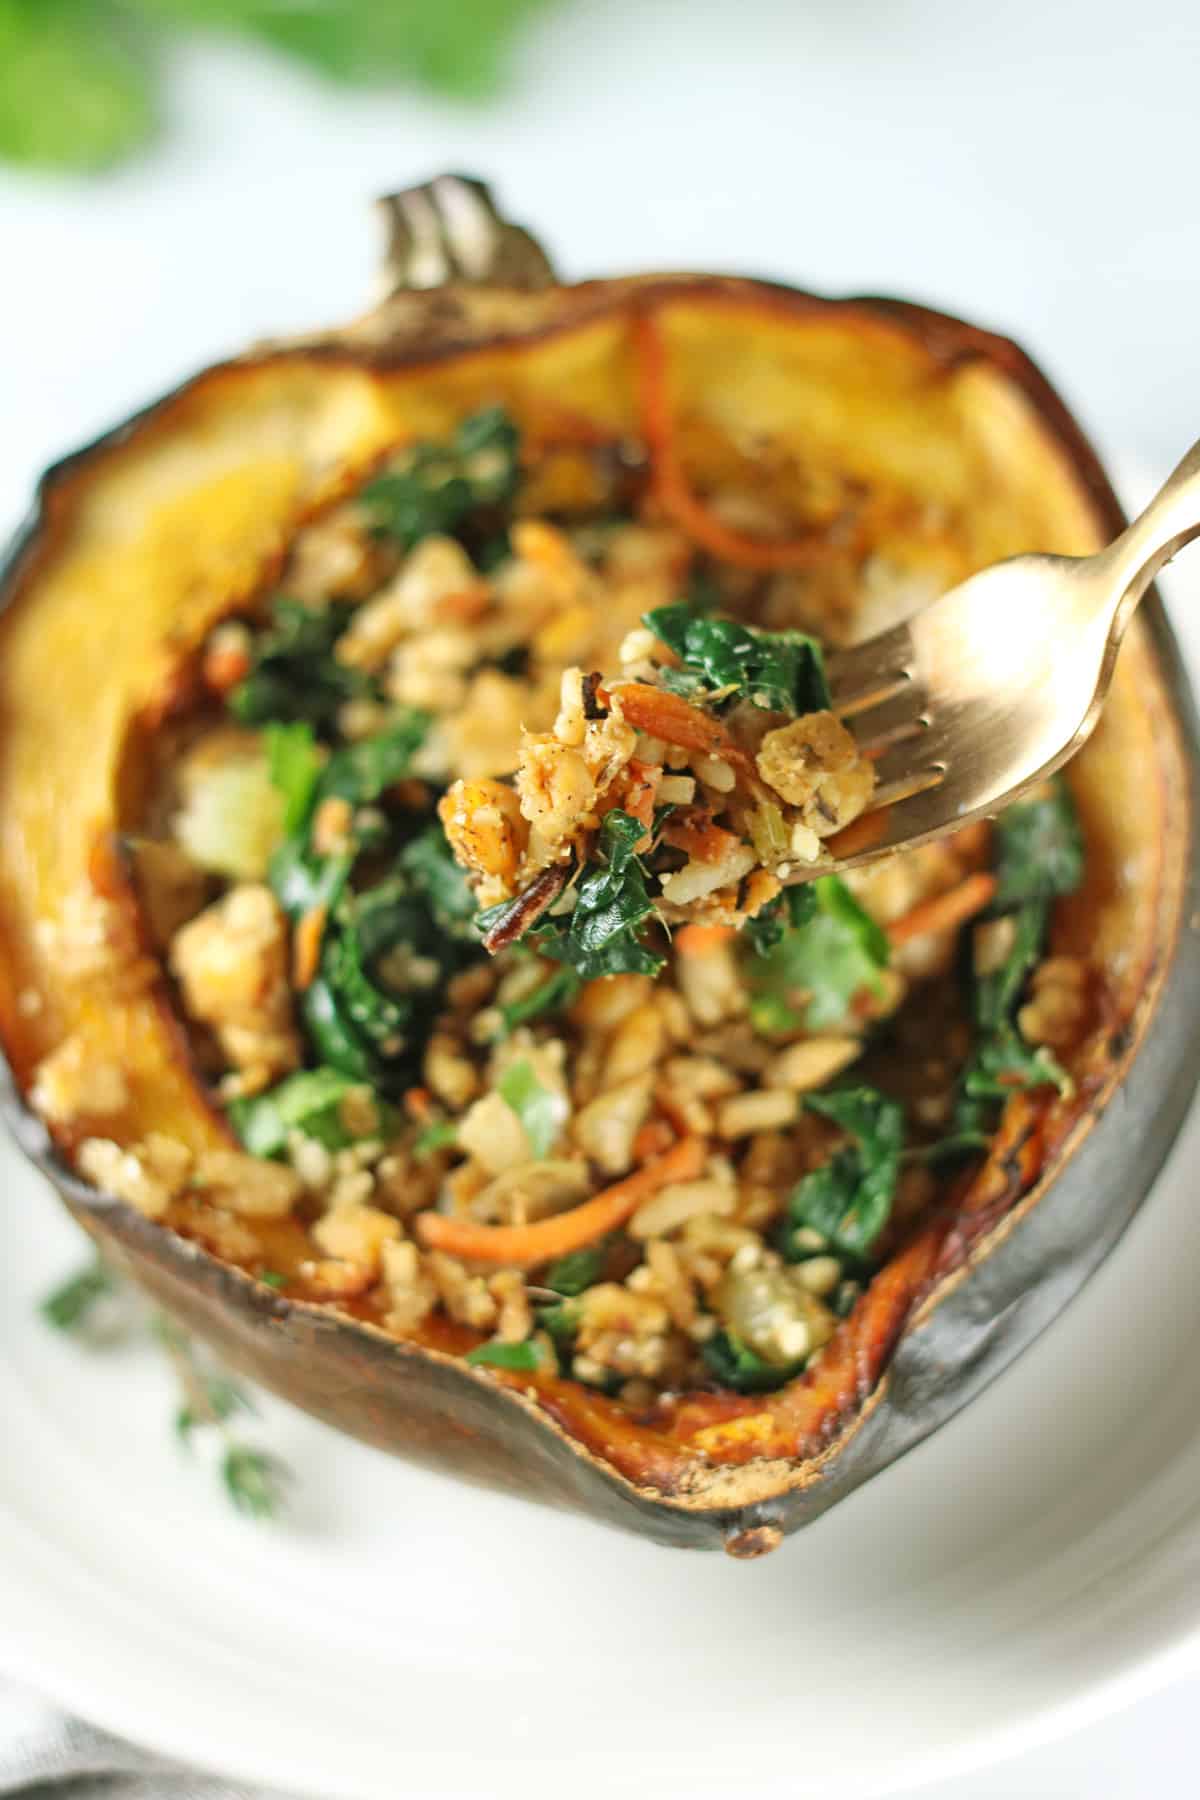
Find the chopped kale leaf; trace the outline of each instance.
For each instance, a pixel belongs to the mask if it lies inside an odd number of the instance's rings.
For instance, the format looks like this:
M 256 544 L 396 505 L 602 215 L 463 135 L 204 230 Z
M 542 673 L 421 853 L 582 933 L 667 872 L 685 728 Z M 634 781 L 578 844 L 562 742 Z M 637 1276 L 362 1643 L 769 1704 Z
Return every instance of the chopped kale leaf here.
M 858 1261 L 866 1258 L 889 1220 L 899 1175 L 904 1141 L 904 1114 L 901 1105 L 872 1088 L 863 1086 L 808 1096 L 806 1105 L 836 1123 L 853 1141 L 836 1151 L 827 1163 L 803 1177 L 791 1194 L 779 1247 L 790 1260 L 800 1260 L 807 1251 L 795 1241 L 797 1231 L 814 1232 L 824 1239 L 833 1253 Z
M 542 1278 L 542 1285 L 568 1298 L 576 1297 L 599 1280 L 604 1266 L 605 1250 L 603 1245 L 593 1245 L 565 1255 L 550 1265 Z
M 598 860 L 590 862 L 579 885 L 576 905 L 567 920 L 540 920 L 533 940 L 540 951 L 570 966 L 584 981 L 616 973 L 658 974 L 666 959 L 644 947 L 637 934 L 654 910 L 635 848 L 646 835 L 645 826 L 618 808 L 606 814 L 598 839 Z
M 705 686 L 722 699 L 745 698 L 762 709 L 799 715 L 828 708 L 830 699 L 821 650 L 816 640 L 799 631 L 768 632 L 752 629 L 726 618 L 699 616 L 688 602 L 680 602 L 645 613 L 644 624 L 681 659 L 684 668 L 665 683 L 676 691 L 697 691 L 679 683 L 678 674 Z
M 505 410 L 494 406 L 465 419 L 449 443 L 418 443 L 393 467 L 364 488 L 361 498 L 377 529 L 395 538 L 407 549 L 431 534 L 459 535 L 474 521 L 510 501 L 515 492 L 519 475 L 519 433 Z
M 733 1332 L 723 1327 L 703 1343 L 701 1352 L 704 1360 L 721 1384 L 741 1393 L 769 1392 L 784 1385 L 803 1369 L 805 1358 L 786 1365 L 770 1363 L 760 1357 Z
M 317 802 L 337 796 L 356 806 L 369 805 L 409 774 L 413 757 L 423 741 L 429 726 L 428 715 L 413 709 L 399 709 L 382 732 L 335 751 L 322 772 L 315 790 Z
M 434 822 L 407 844 L 400 853 L 399 864 L 425 902 L 439 928 L 453 936 L 471 942 L 476 940 L 474 925 L 476 911 L 475 898 L 464 870 L 456 861 L 440 824 Z
M 995 823 L 997 891 L 990 909 L 997 914 L 1034 900 L 1048 900 L 1074 892 L 1083 878 L 1084 848 L 1082 829 L 1067 783 L 1058 776 L 1046 792 L 1011 805 Z
M 254 639 L 252 668 L 229 696 L 229 708 L 244 725 L 263 725 L 273 721 L 306 721 L 315 726 L 330 726 L 344 702 L 371 692 L 370 677 L 338 661 L 333 650 L 351 615 L 346 608 L 310 606 L 281 595 L 273 603 L 271 625 Z

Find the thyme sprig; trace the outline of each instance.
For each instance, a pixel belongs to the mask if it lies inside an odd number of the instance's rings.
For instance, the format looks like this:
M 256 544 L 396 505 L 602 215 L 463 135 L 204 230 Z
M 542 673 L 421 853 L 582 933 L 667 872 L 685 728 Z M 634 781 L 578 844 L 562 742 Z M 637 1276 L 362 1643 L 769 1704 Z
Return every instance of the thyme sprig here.
M 203 1352 L 185 1331 L 166 1315 L 128 1304 L 122 1331 L 111 1330 L 112 1303 L 132 1302 L 130 1290 L 97 1252 L 91 1261 L 41 1300 L 39 1310 L 46 1323 L 86 1344 L 112 1343 L 147 1329 L 167 1356 L 177 1380 L 180 1397 L 174 1420 L 176 1436 L 189 1447 L 197 1430 L 216 1434 L 221 1444 L 219 1475 L 229 1498 L 238 1510 L 254 1518 L 272 1518 L 281 1511 L 292 1472 L 280 1459 L 241 1438 L 231 1422 L 240 1414 L 254 1415 L 257 1410 L 248 1391 Z M 102 1312 L 110 1314 L 110 1329 L 97 1329 Z

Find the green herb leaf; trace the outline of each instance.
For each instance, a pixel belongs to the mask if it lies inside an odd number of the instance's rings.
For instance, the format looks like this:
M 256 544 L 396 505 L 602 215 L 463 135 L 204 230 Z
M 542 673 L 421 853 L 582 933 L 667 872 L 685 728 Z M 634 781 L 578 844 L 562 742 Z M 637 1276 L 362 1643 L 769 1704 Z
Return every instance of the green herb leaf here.
M 281 1290 L 288 1285 L 289 1278 L 286 1274 L 272 1270 L 260 1270 L 255 1278 L 264 1285 L 276 1290 Z
M 353 853 L 321 858 L 308 851 L 304 833 L 286 839 L 272 855 L 267 878 L 283 909 L 294 922 L 319 905 L 330 911 L 346 886 L 355 858 Z
M 399 856 L 400 866 L 424 902 L 439 928 L 455 937 L 473 943 L 477 940 L 474 925 L 476 910 L 475 897 L 464 870 L 456 861 L 440 824 L 434 822 L 404 847 Z
M 804 1358 L 786 1366 L 768 1363 L 747 1346 L 737 1334 L 723 1327 L 704 1342 L 701 1348 L 702 1357 L 721 1384 L 741 1393 L 768 1392 L 783 1386 L 804 1368 Z
M 67 169 L 96 169 L 114 162 L 150 137 L 154 124 L 154 109 L 144 60 L 134 51 L 135 37 L 114 7 L 91 0 L 0 0 L 0 158 L 19 163 Z
M 451 1147 L 457 1143 L 457 1124 L 449 1119 L 441 1119 L 427 1126 L 418 1136 L 413 1145 L 413 1154 L 419 1160 L 424 1160 L 440 1149 Z
M 496 1341 L 488 1341 L 477 1346 L 467 1353 L 465 1360 L 468 1364 L 492 1366 L 513 1371 L 534 1372 L 540 1367 L 541 1361 L 537 1346 L 530 1342 L 507 1343 Z
M 388 1132 L 391 1122 L 390 1109 L 375 1099 L 376 1126 L 369 1132 L 355 1134 L 348 1130 L 342 1117 L 342 1103 L 347 1095 L 363 1085 L 333 1067 L 325 1066 L 292 1074 L 267 1092 L 232 1102 L 226 1113 L 246 1151 L 256 1156 L 273 1157 L 282 1154 L 293 1130 L 334 1150 L 344 1148 L 365 1136 L 371 1137 Z
M 564 964 L 530 994 L 517 1001 L 505 1004 L 499 1008 L 505 1034 L 510 1033 L 520 1025 L 560 1010 L 569 1005 L 579 992 L 583 980 L 575 970 Z
M 421 443 L 412 447 L 398 464 L 364 488 L 360 498 L 378 529 L 398 539 L 407 549 L 431 534 L 461 534 L 475 516 L 507 503 L 515 492 L 518 479 L 519 433 L 508 414 L 495 406 L 466 419 L 448 444 Z
M 643 946 L 637 933 L 654 910 L 634 848 L 646 836 L 644 825 L 618 808 L 605 815 L 597 843 L 598 860 L 591 861 L 579 885 L 576 905 L 565 925 L 553 920 L 540 922 L 532 938 L 539 950 L 569 965 L 584 981 L 623 972 L 658 974 L 666 959 Z
M 579 1307 L 566 1298 L 560 1305 L 541 1307 L 537 1312 L 538 1324 L 552 1339 L 563 1367 L 568 1368 L 579 1326 Z
M 990 910 L 1000 913 L 1034 900 L 1048 900 L 1074 892 L 1084 876 L 1084 842 L 1079 818 L 1066 782 L 1059 776 L 1045 793 L 1013 804 L 1002 813 L 995 825 L 997 891 Z
M 1012 931 L 1011 945 L 998 967 L 986 974 L 975 976 L 972 1001 L 974 1021 L 979 1032 L 986 1035 L 1002 1031 L 1009 1026 L 1028 977 L 1041 954 L 1048 923 L 1048 902 L 1035 900 L 1022 906 L 1003 923 L 993 922 L 982 928 L 990 932 Z
M 271 721 L 264 733 L 270 779 L 284 798 L 284 830 L 290 836 L 301 831 L 309 819 L 323 764 L 323 760 L 311 726 L 301 721 L 286 723 Z
M 274 1517 L 281 1508 L 290 1474 L 285 1464 L 261 1450 L 235 1443 L 226 1450 L 222 1465 L 222 1477 L 229 1496 L 238 1510 L 256 1518 Z
M 682 659 L 685 673 L 698 678 L 721 697 L 744 698 L 762 709 L 799 715 L 825 709 L 831 704 L 821 648 L 815 639 L 799 631 L 772 632 L 753 630 L 730 619 L 699 616 L 686 601 L 648 611 L 642 622 Z
M 312 607 L 281 595 L 273 603 L 271 625 L 254 639 L 251 670 L 229 697 L 228 705 L 234 716 L 247 725 L 263 725 L 273 721 L 306 721 L 315 727 L 331 726 L 345 701 L 371 692 L 372 683 L 363 672 L 337 661 L 333 649 L 349 621 L 350 610 L 339 606 Z
M 768 1036 L 800 1030 L 823 1031 L 845 1022 L 859 993 L 878 993 L 890 952 L 885 932 L 864 912 L 839 876 L 823 876 L 790 893 L 813 894 L 798 905 L 800 923 L 788 923 L 779 939 L 763 953 L 752 936 L 748 947 L 754 951 L 743 961 L 743 975 L 751 994 L 750 1015 L 756 1030 Z
M 818 913 L 818 901 L 813 882 L 785 889 L 755 915 L 746 921 L 743 931 L 744 942 L 760 956 L 765 956 L 783 941 L 788 931 L 809 923 Z
M 605 1247 L 598 1244 L 565 1255 L 551 1264 L 542 1278 L 542 1285 L 569 1298 L 576 1297 L 600 1279 L 604 1267 Z
M 547 1157 L 558 1137 L 568 1113 L 568 1105 L 564 1096 L 540 1083 L 529 1059 L 522 1058 L 509 1064 L 497 1084 L 497 1091 L 515 1114 L 522 1127 L 534 1158 L 540 1160 Z
M 904 1112 L 899 1103 L 866 1086 L 807 1096 L 806 1105 L 838 1124 L 854 1141 L 835 1152 L 830 1161 L 802 1178 L 790 1196 L 780 1248 L 790 1260 L 801 1260 L 808 1250 L 794 1241 L 797 1230 L 814 1231 L 824 1238 L 834 1254 L 864 1260 L 888 1222 L 899 1176 L 904 1139 Z
M 90 1263 L 44 1297 L 39 1309 L 44 1320 L 60 1332 L 75 1332 L 87 1324 L 99 1302 L 113 1295 L 117 1289 L 115 1277 L 97 1253 Z
M 358 807 L 374 802 L 389 788 L 409 776 L 413 758 L 428 730 L 430 716 L 414 709 L 399 709 L 381 732 L 338 750 L 329 759 L 316 789 L 318 801 L 337 796 Z
M 197 1377 L 202 1389 L 202 1404 L 186 1403 L 178 1411 L 175 1418 L 175 1430 L 180 1439 L 186 1443 L 195 1429 L 222 1423 L 238 1411 L 253 1413 L 255 1409 L 247 1394 L 237 1383 L 220 1372 Z
M 384 1073 L 378 1063 L 341 1011 L 338 1000 L 324 976 L 319 974 L 304 992 L 301 1008 L 305 1028 L 318 1055 L 335 1069 L 355 1080 L 371 1085 L 379 1085 Z
M 986 1141 L 996 1128 L 1004 1101 L 1015 1090 L 1053 1084 L 1062 1094 L 1071 1091 L 1070 1077 L 1047 1047 L 1033 1048 L 1025 1042 L 1016 1023 L 1016 1013 L 1030 974 L 1043 952 L 1049 921 L 1050 899 L 1033 898 L 977 930 L 1010 932 L 1012 938 L 1000 965 L 983 975 L 973 974 L 971 1000 L 976 1035 L 970 1055 L 960 1075 L 951 1129 L 945 1144 L 932 1147 L 935 1154 L 953 1155 L 955 1145 L 977 1137 Z M 1050 849 L 1051 828 L 1044 822 L 1037 830 L 1051 865 L 1058 864 L 1055 879 L 1066 879 L 1070 861 L 1060 835 L 1058 852 Z M 1023 871 L 1022 856 L 1008 863 L 1010 893 L 1029 887 L 1036 877 Z M 1018 826 L 1018 839 L 1027 844 L 1028 821 Z M 1064 813 L 1056 807 L 1060 823 Z

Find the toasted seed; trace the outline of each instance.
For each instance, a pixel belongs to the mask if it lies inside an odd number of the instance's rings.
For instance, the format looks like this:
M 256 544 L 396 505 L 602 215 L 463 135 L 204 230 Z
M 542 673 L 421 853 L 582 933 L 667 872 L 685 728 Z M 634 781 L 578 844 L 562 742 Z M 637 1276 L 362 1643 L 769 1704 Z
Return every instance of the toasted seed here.
M 851 1064 L 862 1052 L 863 1040 L 857 1037 L 832 1035 L 804 1039 L 787 1047 L 768 1063 L 765 1075 L 772 1087 L 786 1089 L 799 1093 L 814 1091 Z
M 717 1134 L 728 1139 L 750 1136 L 760 1131 L 776 1129 L 794 1121 L 797 1113 L 796 1095 L 789 1090 L 764 1089 L 756 1092 L 738 1095 L 726 1100 L 716 1109 Z

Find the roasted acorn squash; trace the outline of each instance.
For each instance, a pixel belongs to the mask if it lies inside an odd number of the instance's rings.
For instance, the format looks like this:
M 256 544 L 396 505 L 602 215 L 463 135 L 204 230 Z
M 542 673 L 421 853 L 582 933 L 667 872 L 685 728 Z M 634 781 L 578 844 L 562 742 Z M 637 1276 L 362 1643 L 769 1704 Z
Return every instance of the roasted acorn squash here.
M 830 301 L 766 283 L 713 276 L 651 276 L 559 286 L 532 240 L 498 221 L 480 187 L 448 179 L 392 201 L 391 294 L 347 329 L 264 348 L 210 369 L 48 473 L 4 573 L 0 652 L 0 1019 L 12 1130 L 87 1231 L 161 1305 L 264 1385 L 375 1445 L 590 1512 L 668 1543 L 758 1555 L 876 1473 L 959 1409 L 1042 1330 L 1107 1252 L 1149 1189 L 1192 1092 L 1200 1029 L 1193 707 L 1160 606 L 1149 601 L 1130 630 L 1102 724 L 1069 773 L 1088 842 L 1086 885 L 1054 913 L 1054 946 L 1084 949 L 1104 971 L 1102 1017 L 1073 1064 L 1074 1092 L 1013 1097 L 985 1167 L 879 1271 L 815 1368 L 772 1395 L 699 1395 L 653 1426 L 572 1381 L 467 1366 L 446 1341 L 398 1342 L 368 1320 L 279 1294 L 199 1245 L 92 1189 L 72 1169 L 72 1129 L 49 1134 L 26 1100 L 37 1063 L 70 1032 L 127 1072 L 128 1104 L 107 1129 L 121 1142 L 161 1131 L 197 1149 L 226 1142 L 225 1127 L 204 1096 L 119 852 L 120 834 L 141 816 L 149 736 L 180 707 L 206 632 L 271 581 L 294 529 L 404 439 L 442 434 L 478 405 L 502 402 L 532 441 L 619 442 L 639 435 L 637 337 L 650 319 L 666 356 L 675 422 L 671 453 L 701 485 L 782 445 L 805 467 L 869 489 L 882 485 L 943 516 L 961 574 L 1020 551 L 1090 552 L 1121 528 L 1121 514 L 1099 464 L 1065 407 L 1028 359 L 1008 341 L 918 306 L 876 299 Z M 98 897 L 128 977 L 115 991 L 67 980 L 46 925 L 82 892 Z

